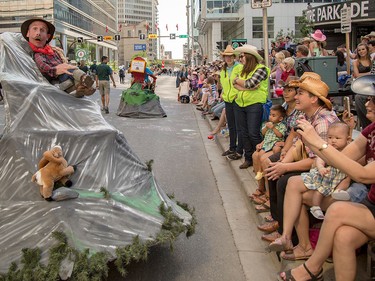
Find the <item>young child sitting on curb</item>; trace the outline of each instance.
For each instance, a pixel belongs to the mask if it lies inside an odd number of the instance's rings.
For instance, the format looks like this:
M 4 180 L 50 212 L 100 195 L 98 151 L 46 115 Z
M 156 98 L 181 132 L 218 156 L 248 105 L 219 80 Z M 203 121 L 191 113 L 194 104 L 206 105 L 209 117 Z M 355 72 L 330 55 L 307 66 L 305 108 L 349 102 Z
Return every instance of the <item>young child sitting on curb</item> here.
M 268 157 L 276 153 L 281 151 L 281 147 L 274 145 L 278 142 L 284 142 L 284 136 L 287 130 L 287 128 L 284 122 L 282 122 L 286 114 L 285 109 L 280 105 L 275 105 L 270 108 L 269 122 L 265 123 L 262 129 L 262 133 L 264 137 L 264 140 L 256 146 L 256 151 L 252 154 L 253 163 L 253 167 L 256 174 L 255 179 L 259 181 L 263 180 L 263 173 L 261 165 L 261 157 L 266 154 Z
M 310 209 L 311 214 L 318 219 L 324 219 L 324 215 L 320 207 L 322 199 L 334 193 L 339 193 L 343 190 L 346 190 L 350 184 L 350 178 L 346 176 L 346 174 L 335 168 L 330 166 L 326 166 L 323 160 L 318 157 L 315 160 L 315 166 L 309 172 L 300 174 L 306 188 L 309 190 L 314 190 L 316 191 L 313 197 L 312 202 L 313 205 Z M 351 142 L 349 126 L 343 122 L 335 122 L 330 125 L 328 129 L 328 144 L 341 151 Z

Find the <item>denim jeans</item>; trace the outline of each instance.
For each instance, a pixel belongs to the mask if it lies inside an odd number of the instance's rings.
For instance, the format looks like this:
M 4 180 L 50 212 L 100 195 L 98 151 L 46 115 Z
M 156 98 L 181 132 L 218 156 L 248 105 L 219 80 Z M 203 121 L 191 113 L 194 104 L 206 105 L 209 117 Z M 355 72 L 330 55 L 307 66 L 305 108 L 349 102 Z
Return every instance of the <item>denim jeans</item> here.
M 256 149 L 256 145 L 262 142 L 261 128 L 261 124 L 263 111 L 263 106 L 260 102 L 255 104 L 244 107 L 240 107 L 236 104 L 235 106 L 238 113 L 238 117 L 239 125 L 242 135 L 243 139 L 243 144 L 245 152 L 245 160 L 251 162 L 252 162 L 252 155 Z
M 239 126 L 237 113 L 238 113 L 235 107 L 237 107 L 236 103 L 234 102 L 231 103 L 225 102 L 226 116 L 229 133 L 230 144 L 229 148 L 231 151 L 235 151 L 240 154 L 242 155 L 243 153 L 243 140 L 241 131 Z

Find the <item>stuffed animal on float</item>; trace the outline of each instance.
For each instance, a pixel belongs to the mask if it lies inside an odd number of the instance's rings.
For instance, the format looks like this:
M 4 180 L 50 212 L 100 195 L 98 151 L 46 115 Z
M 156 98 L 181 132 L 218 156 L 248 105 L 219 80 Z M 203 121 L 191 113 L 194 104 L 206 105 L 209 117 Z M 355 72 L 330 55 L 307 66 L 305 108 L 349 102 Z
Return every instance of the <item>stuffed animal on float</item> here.
M 73 174 L 75 170 L 73 166 L 68 166 L 67 162 L 63 156 L 62 148 L 59 146 L 54 146 L 51 150 L 43 153 L 43 156 L 38 165 L 38 170 L 32 177 L 32 181 L 38 184 L 40 188 L 40 193 L 43 198 L 49 201 L 53 200 L 51 198 L 55 182 L 59 182 L 69 188 L 73 183 L 69 180 L 69 176 Z

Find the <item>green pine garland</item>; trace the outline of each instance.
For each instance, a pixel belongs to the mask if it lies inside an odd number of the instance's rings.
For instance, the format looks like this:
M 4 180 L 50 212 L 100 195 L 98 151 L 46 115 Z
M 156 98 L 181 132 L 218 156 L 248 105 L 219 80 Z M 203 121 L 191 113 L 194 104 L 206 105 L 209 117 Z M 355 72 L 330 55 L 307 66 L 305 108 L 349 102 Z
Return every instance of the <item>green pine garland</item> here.
M 74 262 L 74 266 L 72 274 L 69 280 L 74 281 L 98 281 L 107 279 L 109 270 L 107 262 L 108 258 L 107 253 L 101 252 L 90 255 L 89 249 L 80 252 L 70 247 L 67 242 L 67 236 L 61 232 L 53 232 L 52 234 L 57 242 L 49 251 L 49 261 L 46 267 L 41 262 L 41 251 L 39 248 L 29 249 L 22 249 L 23 255 L 21 260 L 22 268 L 19 268 L 17 264 L 13 262 L 10 267 L 6 275 L 0 277 L 0 281 L 59 281 L 59 271 L 64 258 Z M 175 215 L 170 207 L 166 208 L 163 202 L 159 207 L 160 212 L 165 219 L 161 230 L 154 239 L 147 241 L 141 241 L 138 236 L 134 237 L 132 244 L 122 247 L 116 249 L 117 258 L 115 262 L 116 267 L 120 274 L 125 277 L 127 272 L 126 268 L 131 262 L 146 261 L 148 256 L 148 251 L 151 246 L 169 243 L 171 251 L 173 248 L 173 244 L 176 239 L 181 233 L 186 231 L 186 236 L 188 237 L 194 234 L 197 222 L 194 209 L 190 209 L 188 205 L 177 202 L 180 206 L 191 214 L 192 219 L 189 225 L 184 225 L 182 220 L 176 215 Z M 104 198 L 110 198 L 109 192 L 104 188 L 100 189 L 104 194 Z

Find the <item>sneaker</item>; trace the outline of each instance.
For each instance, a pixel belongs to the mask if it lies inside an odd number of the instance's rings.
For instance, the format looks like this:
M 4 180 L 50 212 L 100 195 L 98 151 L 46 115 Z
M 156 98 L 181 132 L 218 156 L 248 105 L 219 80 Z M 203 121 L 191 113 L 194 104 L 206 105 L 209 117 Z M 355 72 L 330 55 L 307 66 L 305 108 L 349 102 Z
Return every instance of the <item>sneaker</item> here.
M 246 169 L 252 166 L 253 164 L 253 163 L 247 160 L 246 160 L 238 167 L 241 169 Z
M 235 153 L 230 155 L 226 156 L 228 160 L 238 160 L 242 158 L 242 155 L 236 152 Z
M 226 156 L 236 153 L 236 152 L 229 149 L 221 154 L 223 155 L 221 156 Z

